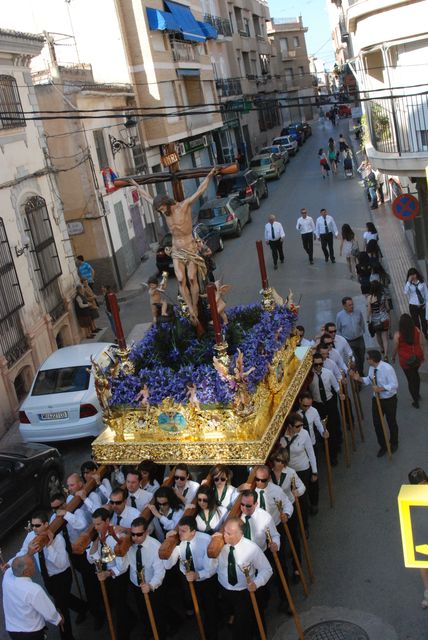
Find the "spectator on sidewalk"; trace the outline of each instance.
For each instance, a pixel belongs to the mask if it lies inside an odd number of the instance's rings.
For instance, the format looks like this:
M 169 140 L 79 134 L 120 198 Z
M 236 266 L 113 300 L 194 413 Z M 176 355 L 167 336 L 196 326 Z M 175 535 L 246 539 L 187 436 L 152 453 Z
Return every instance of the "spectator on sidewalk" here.
M 76 259 L 77 266 L 80 280 L 86 279 L 89 285 L 93 290 L 94 286 L 94 278 L 95 272 L 93 268 L 89 262 L 85 261 L 83 255 L 78 255 Z
M 379 235 L 374 223 L 370 222 L 366 222 L 366 230 L 363 234 L 364 248 L 366 250 L 368 243 L 372 240 L 376 240 L 374 241 L 379 242 Z
M 340 255 L 345 257 L 347 262 L 350 274 L 350 278 L 353 279 L 356 275 L 356 260 L 359 253 L 358 241 L 356 240 L 354 232 L 348 223 L 342 224 L 341 234 Z
M 74 303 L 75 311 L 79 326 L 84 329 L 86 334 L 85 337 L 89 339 L 95 337 L 95 333 L 92 332 L 92 325 L 93 323 L 91 307 L 84 294 L 84 290 L 82 285 L 77 285 L 76 290 L 76 294 L 74 299 Z
M 373 281 L 370 286 L 370 293 L 367 299 L 367 319 L 372 328 L 371 333 L 375 335 L 385 361 L 389 363 L 388 356 L 388 339 L 390 322 L 389 317 L 389 309 L 387 299 L 380 281 Z
M 113 289 L 110 284 L 106 284 L 101 287 L 102 294 L 104 297 L 104 301 L 106 314 L 110 324 L 113 334 L 116 335 L 115 326 L 111 309 L 110 302 L 108 298 L 108 293 L 113 293 Z
M 365 323 L 362 311 L 354 309 L 354 303 L 351 297 L 347 296 L 342 299 L 343 310 L 339 311 L 336 317 L 336 325 L 338 333 L 346 339 L 351 347 L 355 357 L 357 370 L 362 377 L 364 366 L 365 344 L 364 339 Z
M 285 234 L 282 224 L 277 221 L 275 215 L 271 214 L 268 219 L 268 221 L 265 226 L 265 238 L 266 244 L 270 247 L 272 254 L 275 271 L 277 268 L 278 256 L 282 265 L 284 263 L 283 242 Z
M 97 298 L 86 279 L 81 279 L 81 282 L 86 300 L 87 300 L 90 306 L 91 314 L 91 329 L 92 333 L 97 333 L 102 330 L 95 325 L 95 320 L 99 318 L 99 310 L 98 312 L 99 304 L 98 306 Z
M 356 372 L 352 372 L 351 375 L 356 381 L 361 382 L 365 385 L 372 385 L 373 390 L 372 407 L 372 418 L 379 446 L 377 457 L 381 457 L 386 454 L 387 448 L 377 404 L 376 393 L 379 396 L 381 409 L 386 419 L 390 434 L 390 442 L 391 452 L 394 453 L 398 448 L 398 425 L 396 420 L 398 380 L 395 371 L 391 365 L 382 361 L 381 354 L 378 350 L 368 350 L 367 354 L 367 358 L 369 365 L 369 371 L 366 377 L 361 376 Z
M 358 261 L 356 266 L 356 270 L 362 294 L 364 295 L 368 295 L 370 291 L 370 278 L 372 271 L 372 266 L 368 255 L 366 251 L 359 252 Z
M 416 268 L 410 268 L 407 274 L 406 283 L 404 287 L 404 294 L 407 296 L 409 304 L 409 312 L 417 328 L 422 330 L 424 336 L 428 341 L 426 310 L 426 304 L 428 297 L 428 288 L 422 276 L 417 270 Z
M 375 169 L 374 172 L 377 184 L 377 194 L 381 204 L 384 204 L 384 194 L 383 190 L 385 181 L 385 178 L 383 174 L 377 169 Z
M 395 363 L 397 353 L 400 365 L 407 379 L 409 392 L 413 400 L 412 406 L 419 409 L 420 391 L 420 383 L 419 368 L 424 360 L 424 346 L 421 332 L 416 326 L 409 314 L 402 314 L 400 317 L 398 330 L 394 335 L 394 344 L 392 358 L 392 363 Z

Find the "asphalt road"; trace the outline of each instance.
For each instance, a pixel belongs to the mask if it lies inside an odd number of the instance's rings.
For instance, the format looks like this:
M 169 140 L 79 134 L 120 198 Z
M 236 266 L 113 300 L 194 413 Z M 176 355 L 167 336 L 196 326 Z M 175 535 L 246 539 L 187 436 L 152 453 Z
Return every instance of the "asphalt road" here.
M 427 439 L 425 435 L 427 412 L 423 402 L 419 412 L 412 409 L 403 377 L 399 371 L 402 388 L 399 399 L 400 447 L 390 464 L 386 458 L 376 459 L 377 447 L 370 418 L 370 400 L 368 390 L 362 393 L 365 416 L 365 443 L 357 442 L 357 451 L 353 454 L 351 467 L 347 470 L 342 459 L 335 470 L 336 506 L 329 510 L 325 474 L 321 464 L 321 501 L 319 514 L 312 519 L 310 541 L 316 579 L 306 600 L 298 587 L 293 587 L 296 604 L 306 627 L 322 618 L 357 619 L 365 628 L 370 640 L 420 640 L 428 637 L 426 614 L 419 606 L 423 591 L 417 571 L 404 570 L 401 548 L 396 500 L 399 489 L 411 467 L 426 465 Z M 324 322 L 335 318 L 343 295 L 353 295 L 357 305 L 364 309 L 364 301 L 357 283 L 350 279 L 344 259 L 339 257 L 339 245 L 336 241 L 336 264 L 325 263 L 320 244 L 316 243 L 314 265 L 310 267 L 294 225 L 303 205 L 315 219 L 324 206 L 334 218 L 339 228 L 347 221 L 360 236 L 370 215 L 361 185 L 357 178 L 348 181 L 341 174 L 323 181 L 320 174 L 317 153 L 320 146 L 325 146 L 332 131 L 328 125 L 314 127 L 314 134 L 290 163 L 285 174 L 277 181 L 269 182 L 269 197 L 253 215 L 253 222 L 244 228 L 241 238 L 225 239 L 225 250 L 216 256 L 217 276 L 234 286 L 226 298 L 229 305 L 253 302 L 259 296 L 260 282 L 255 241 L 263 238 L 264 225 L 269 214 L 274 213 L 285 228 L 285 264 L 273 271 L 269 248 L 265 248 L 270 283 L 284 297 L 290 289 L 301 306 L 299 322 L 305 326 L 308 338 L 313 336 Z M 120 305 L 126 334 L 137 324 L 151 321 L 146 295 L 139 295 Z M 76 470 L 90 452 L 89 441 L 58 445 L 68 472 Z M 275 602 L 268 620 L 268 637 L 276 640 L 296 638 L 294 627 L 277 613 Z M 7 559 L 18 547 L 25 534 L 20 525 L 2 544 L 4 555 Z M 75 640 L 93 637 L 90 626 L 76 627 Z M 336 140 L 341 130 L 348 136 L 348 121 L 343 121 L 334 132 Z M 183 637 L 196 637 L 196 627 L 190 626 Z M 141 269 L 141 281 L 147 277 L 149 265 Z M 172 278 L 168 287 L 173 296 L 176 286 Z M 422 384 L 422 396 L 426 395 L 426 385 Z M 52 631 L 49 637 L 57 638 L 57 631 Z M 3 631 L 0 635 L 1 640 L 7 637 Z M 107 331 L 102 339 L 110 338 Z

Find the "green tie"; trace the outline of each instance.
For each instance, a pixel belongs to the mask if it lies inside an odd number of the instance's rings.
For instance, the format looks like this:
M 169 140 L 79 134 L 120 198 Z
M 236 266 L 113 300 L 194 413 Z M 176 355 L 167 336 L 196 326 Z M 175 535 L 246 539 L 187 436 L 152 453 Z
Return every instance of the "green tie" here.
M 237 584 L 238 580 L 237 578 L 236 565 L 234 554 L 234 546 L 230 546 L 230 548 L 228 556 L 228 580 L 229 584 L 233 586 Z
M 249 522 L 249 520 L 251 516 L 245 516 L 245 522 L 243 526 L 243 533 L 244 537 L 250 540 L 251 540 L 251 530 Z
M 194 567 L 192 555 L 191 550 L 190 543 L 191 542 L 187 541 L 185 554 L 186 560 L 187 562 L 188 560 L 188 571 L 194 571 Z
M 264 490 L 261 490 L 259 494 L 259 503 L 261 509 L 266 510 L 266 504 L 264 496 Z

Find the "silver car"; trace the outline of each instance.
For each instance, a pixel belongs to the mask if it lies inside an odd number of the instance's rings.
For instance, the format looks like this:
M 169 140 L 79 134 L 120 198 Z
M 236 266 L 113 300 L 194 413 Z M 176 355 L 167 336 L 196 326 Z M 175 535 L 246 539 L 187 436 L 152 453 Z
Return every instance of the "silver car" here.
M 252 158 L 250 162 L 250 169 L 259 176 L 263 176 L 265 179 L 272 178 L 278 179 L 285 170 L 285 166 L 282 158 L 275 154 L 271 154 L 261 155 L 257 155 Z
M 280 145 L 285 146 L 289 154 L 293 156 L 298 152 L 299 148 L 297 141 L 288 135 L 287 135 L 277 137 L 272 140 L 272 145 Z
M 280 157 L 283 161 L 284 165 L 288 163 L 290 159 L 288 151 L 286 147 L 282 145 L 270 145 L 272 146 L 262 147 L 258 153 L 258 155 L 274 154 Z
M 198 216 L 198 221 L 203 223 L 211 229 L 218 230 L 222 236 L 231 235 L 239 237 L 245 224 L 251 222 L 251 214 L 249 204 L 240 200 L 238 197 L 233 197 L 219 198 L 205 202 L 201 207 Z

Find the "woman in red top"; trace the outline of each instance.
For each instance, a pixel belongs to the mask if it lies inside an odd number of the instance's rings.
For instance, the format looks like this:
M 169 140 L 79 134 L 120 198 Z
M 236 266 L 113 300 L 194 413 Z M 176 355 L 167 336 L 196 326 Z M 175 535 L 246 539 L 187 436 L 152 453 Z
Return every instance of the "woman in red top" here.
M 392 362 L 395 362 L 396 355 L 398 352 L 399 362 L 407 379 L 409 391 L 413 399 L 412 406 L 419 409 L 420 391 L 420 383 L 419 368 L 425 358 L 424 353 L 422 335 L 419 329 L 415 326 L 414 322 L 409 314 L 402 314 L 399 321 L 399 328 L 394 337 L 394 345 Z

